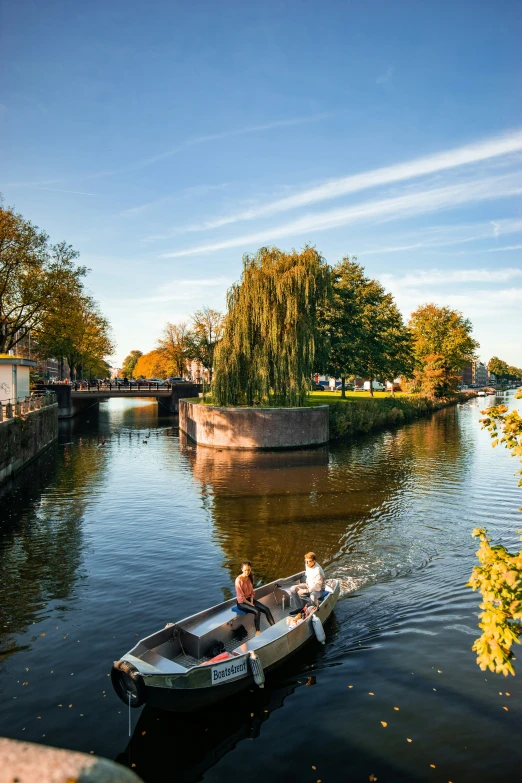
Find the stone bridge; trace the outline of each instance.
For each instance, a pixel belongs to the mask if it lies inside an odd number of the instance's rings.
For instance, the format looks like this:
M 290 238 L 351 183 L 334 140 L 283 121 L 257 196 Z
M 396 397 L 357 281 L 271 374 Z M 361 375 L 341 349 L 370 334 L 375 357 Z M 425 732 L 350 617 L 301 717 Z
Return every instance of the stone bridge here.
M 102 384 L 82 382 L 70 384 L 46 384 L 45 388 L 55 392 L 58 404 L 58 419 L 65 419 L 71 418 L 103 400 L 114 398 L 132 399 L 155 398 L 166 414 L 178 413 L 180 397 L 197 397 L 202 388 L 201 384 L 190 382 L 179 382 L 164 386 L 157 384 L 144 384 L 128 385 L 121 383 Z

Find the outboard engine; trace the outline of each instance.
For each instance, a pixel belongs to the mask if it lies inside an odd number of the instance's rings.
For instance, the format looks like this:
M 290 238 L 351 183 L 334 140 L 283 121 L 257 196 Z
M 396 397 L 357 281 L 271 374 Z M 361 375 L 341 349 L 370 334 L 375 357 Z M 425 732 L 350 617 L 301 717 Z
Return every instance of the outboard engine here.
M 258 656 L 254 651 L 250 651 L 249 655 L 251 655 L 249 659 L 251 671 L 255 682 L 258 687 L 263 688 L 265 681 L 265 677 L 261 662 Z
M 312 614 L 312 625 L 317 639 L 320 643 L 325 644 L 325 640 L 326 638 L 324 629 L 321 621 L 317 614 Z

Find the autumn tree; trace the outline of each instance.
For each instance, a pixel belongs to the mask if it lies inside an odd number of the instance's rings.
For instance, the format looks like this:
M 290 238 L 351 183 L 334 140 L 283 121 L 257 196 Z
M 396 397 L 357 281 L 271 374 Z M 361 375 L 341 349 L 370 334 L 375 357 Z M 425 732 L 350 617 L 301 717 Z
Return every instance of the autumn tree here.
M 477 554 L 480 564 L 474 568 L 468 584 L 472 589 L 480 591 L 482 598 L 479 628 L 483 631 L 472 647 L 477 654 L 477 662 L 481 669 L 503 674 L 514 674 L 512 646 L 520 643 L 522 632 L 522 550 L 517 553 L 511 553 L 501 544 L 492 545 L 486 528 L 476 528 L 472 534 L 481 541 Z M 508 406 L 498 405 L 483 411 L 482 427 L 488 429 L 493 439 L 492 447 L 503 444 L 516 457 L 522 458 L 522 418 L 517 410 L 508 411 Z M 522 488 L 522 470 L 517 472 L 520 477 L 518 484 Z M 522 399 L 522 391 L 516 397 Z
M 137 363 L 139 359 L 143 354 L 140 350 L 135 349 L 130 351 L 129 355 L 124 359 L 122 366 L 122 371 L 123 377 L 133 378 L 133 374 Z
M 443 397 L 455 393 L 460 379 L 460 372 L 465 365 L 474 360 L 479 344 L 472 338 L 472 323 L 458 311 L 430 303 L 421 306 L 412 314 L 408 325 L 412 336 L 415 362 L 415 371 L 413 388 L 431 397 Z
M 191 354 L 192 336 L 187 322 L 182 322 L 178 324 L 174 324 L 167 322 L 161 337 L 158 341 L 157 346 L 157 350 L 163 355 L 168 375 L 183 377 L 186 371 L 187 362 Z
M 168 374 L 168 365 L 164 353 L 156 349 L 140 356 L 134 368 L 134 378 L 149 378 L 153 377 L 166 378 Z
M 81 288 L 81 280 L 87 272 L 86 268 L 75 264 L 78 253 L 64 242 L 51 246 L 48 235 L 10 208 L 4 208 L 0 202 L 0 353 L 5 353 L 14 348 L 31 330 L 37 332 L 44 317 L 55 310 L 62 299 L 76 295 Z
M 209 381 L 212 382 L 215 350 L 217 345 L 223 334 L 224 322 L 224 317 L 222 313 L 207 307 L 204 307 L 193 314 L 191 318 L 192 326 L 192 330 L 189 349 L 189 357 L 196 360 L 209 371 Z
M 307 245 L 302 252 L 285 253 L 276 248 L 262 248 L 254 255 L 244 255 L 242 279 L 227 292 L 228 309 L 222 337 L 215 351 L 214 401 L 221 405 L 260 404 L 286 406 L 305 406 L 310 376 L 313 369 L 317 343 L 319 307 L 325 303 L 330 283 L 329 267 L 319 253 Z
M 62 362 L 66 360 L 69 366 L 71 379 L 81 378 L 86 374 L 90 376 L 94 374 L 106 376 L 108 370 L 104 357 L 111 354 L 114 349 L 110 323 L 101 311 L 96 301 L 89 295 L 78 290 L 74 295 L 60 297 L 49 311 L 43 315 L 36 336 L 36 354 L 41 358 L 53 357 Z
M 411 335 L 404 325 L 402 316 L 391 294 L 387 293 L 379 282 L 365 276 L 363 267 L 357 263 L 355 258 L 346 257 L 332 269 L 332 294 L 324 313 L 322 329 L 327 335 L 329 346 L 326 363 L 326 371 L 335 377 L 341 377 L 342 387 L 342 396 L 345 396 L 345 381 L 347 377 L 358 375 L 370 379 L 370 394 L 374 395 L 372 381 L 376 378 L 391 380 L 398 375 L 411 373 L 413 364 Z

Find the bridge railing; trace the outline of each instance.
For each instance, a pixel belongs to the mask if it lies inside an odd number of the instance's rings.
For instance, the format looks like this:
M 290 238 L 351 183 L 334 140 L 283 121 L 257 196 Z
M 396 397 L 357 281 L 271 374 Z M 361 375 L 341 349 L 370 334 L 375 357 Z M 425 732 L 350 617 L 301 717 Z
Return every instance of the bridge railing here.
M 0 423 L 12 418 L 25 416 L 29 413 L 57 403 L 55 392 L 48 391 L 44 392 L 39 391 L 33 393 L 22 400 L 0 400 Z
M 125 383 L 122 381 L 76 381 L 71 384 L 72 391 L 116 391 L 127 392 L 143 390 L 144 391 L 150 391 L 171 390 L 174 384 L 167 382 L 162 382 L 132 381 Z

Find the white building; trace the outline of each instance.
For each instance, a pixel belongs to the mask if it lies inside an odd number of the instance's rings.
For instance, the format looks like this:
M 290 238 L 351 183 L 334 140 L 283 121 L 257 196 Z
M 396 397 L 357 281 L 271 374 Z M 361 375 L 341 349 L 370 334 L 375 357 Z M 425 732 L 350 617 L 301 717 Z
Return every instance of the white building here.
M 37 362 L 31 360 L 13 356 L 4 356 L 0 360 L 0 399 L 3 404 L 9 402 L 14 403 L 30 395 L 30 369 L 37 367 Z

